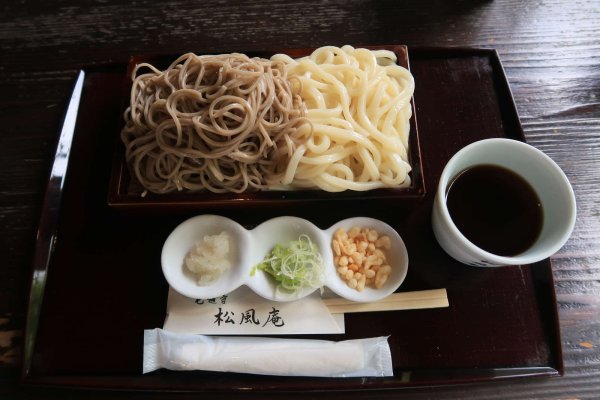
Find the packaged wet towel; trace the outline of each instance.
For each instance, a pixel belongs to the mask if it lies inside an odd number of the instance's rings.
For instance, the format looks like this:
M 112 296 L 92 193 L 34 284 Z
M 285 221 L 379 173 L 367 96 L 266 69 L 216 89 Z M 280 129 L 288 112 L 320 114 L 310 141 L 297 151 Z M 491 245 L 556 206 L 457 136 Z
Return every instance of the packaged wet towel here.
M 341 341 L 337 342 L 333 341 L 306 339 L 287 339 L 260 337 L 232 337 L 178 334 L 158 329 L 144 331 L 144 347 L 143 374 L 162 368 L 173 370 L 198 370 L 286 376 L 337 377 L 376 377 L 393 376 L 392 359 L 387 337 L 379 337 Z

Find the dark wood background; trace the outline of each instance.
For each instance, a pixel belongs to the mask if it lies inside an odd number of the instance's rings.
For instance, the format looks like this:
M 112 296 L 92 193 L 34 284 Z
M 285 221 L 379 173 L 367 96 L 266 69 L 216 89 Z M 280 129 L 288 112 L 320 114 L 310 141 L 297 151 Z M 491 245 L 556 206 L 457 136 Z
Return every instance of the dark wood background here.
M 164 53 L 175 54 L 197 49 L 218 52 L 349 44 L 358 45 L 397 43 L 412 46 L 471 46 L 497 49 L 505 68 L 528 142 L 547 153 L 561 166 L 573 184 L 578 203 L 578 220 L 571 239 L 552 260 L 560 315 L 565 367 L 565 377 L 545 379 L 523 379 L 475 385 L 370 393 L 364 398 L 475 399 L 600 399 L 600 0 L 402 1 L 333 1 L 315 2 L 293 1 L 153 1 L 70 0 L 48 1 L 7 0 L 0 4 L 0 369 L 0 398 L 90 398 L 87 393 L 32 390 L 18 387 L 30 268 L 41 204 L 53 157 L 61 121 L 78 68 L 124 61 L 132 54 Z M 149 397 L 144 395 L 97 393 L 96 398 Z

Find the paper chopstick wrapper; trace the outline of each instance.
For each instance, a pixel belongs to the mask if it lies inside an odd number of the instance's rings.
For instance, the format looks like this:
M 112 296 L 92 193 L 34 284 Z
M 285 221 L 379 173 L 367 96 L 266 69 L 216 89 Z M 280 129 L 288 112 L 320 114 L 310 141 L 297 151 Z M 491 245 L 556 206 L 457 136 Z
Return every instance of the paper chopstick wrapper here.
M 177 370 L 199 370 L 287 376 L 340 377 L 394 376 L 390 348 L 386 337 L 350 340 L 337 342 L 324 340 L 251 337 L 226 337 L 184 334 L 178 334 L 158 329 L 144 331 L 144 349 L 143 374 L 162 368 Z
M 187 298 L 170 289 L 167 308 L 167 316 L 163 329 L 179 333 L 210 334 L 258 335 L 277 334 L 340 334 L 345 332 L 344 313 L 402 310 L 449 307 L 446 289 L 440 289 L 395 293 L 379 301 L 370 303 L 358 303 L 339 298 L 330 292 L 328 297 L 321 299 L 318 292 L 294 302 L 275 302 L 263 299 L 246 287 L 242 287 L 228 295 L 220 298 L 198 300 Z
M 163 329 L 178 333 L 225 335 L 272 335 L 295 334 L 341 334 L 345 332 L 344 319 L 343 314 L 332 314 L 322 300 L 318 291 L 304 298 L 290 302 L 277 302 L 264 299 L 247 287 L 243 286 L 228 295 L 213 299 L 191 299 L 183 296 L 170 288 L 168 297 L 167 314 Z
M 343 313 L 369 312 L 380 311 L 404 310 L 449 307 L 446 289 L 435 289 L 433 290 L 428 290 L 398 293 L 395 293 L 379 301 L 370 303 L 357 303 L 338 297 L 322 299 L 332 314 Z

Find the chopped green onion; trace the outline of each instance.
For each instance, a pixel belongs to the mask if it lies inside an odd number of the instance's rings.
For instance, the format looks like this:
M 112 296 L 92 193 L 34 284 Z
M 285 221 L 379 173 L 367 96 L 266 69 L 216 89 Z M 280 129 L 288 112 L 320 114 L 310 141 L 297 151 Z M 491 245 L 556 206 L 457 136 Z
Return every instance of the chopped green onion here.
M 324 278 L 322 257 L 320 253 L 317 245 L 312 242 L 308 235 L 302 234 L 298 239 L 290 242 L 288 246 L 277 244 L 265 257 L 262 262 L 253 267 L 250 275 L 254 275 L 257 269 L 265 272 L 271 275 L 279 282 L 278 289 L 288 292 L 296 293 L 306 287 L 317 288 L 323 285 Z

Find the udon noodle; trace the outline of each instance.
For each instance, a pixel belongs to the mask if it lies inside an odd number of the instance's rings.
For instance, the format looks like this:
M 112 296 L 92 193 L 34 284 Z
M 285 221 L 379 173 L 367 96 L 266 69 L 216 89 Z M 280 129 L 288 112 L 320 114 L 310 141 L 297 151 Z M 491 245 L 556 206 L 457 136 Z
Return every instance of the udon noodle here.
M 208 190 L 214 192 L 237 192 L 283 188 L 317 188 L 332 192 L 348 190 L 362 191 L 384 187 L 401 187 L 410 185 L 408 154 L 409 122 L 412 112 L 410 102 L 414 89 L 414 80 L 409 71 L 397 65 L 395 53 L 388 51 L 326 46 L 315 50 L 310 56 L 295 60 L 284 54 L 276 54 L 269 60 L 234 54 L 203 56 L 185 54 L 173 62 L 164 72 L 149 64 L 139 64 L 134 71 L 130 105 L 125 114 L 126 124 L 121 134 L 126 150 L 126 159 L 134 175 L 146 190 L 157 193 L 185 190 Z M 149 69 L 147 73 L 139 74 L 141 68 Z
M 248 189 L 264 189 L 267 176 L 271 177 L 279 175 L 285 170 L 287 160 L 296 147 L 289 136 L 302 122 L 302 103 L 298 96 L 293 94 L 282 63 L 237 54 L 198 56 L 190 53 L 179 57 L 163 72 L 148 64 L 138 64 L 134 70 L 130 105 L 124 115 L 126 124 L 120 135 L 126 147 L 126 159 L 137 179 L 146 190 L 157 193 L 165 193 L 177 190 L 209 190 L 213 192 L 242 192 Z M 149 68 L 149 72 L 137 75 L 141 68 Z
M 295 60 L 286 55 L 280 54 L 273 56 L 272 60 L 285 62 L 288 76 L 294 78 L 301 96 L 307 107 L 306 116 L 312 124 L 312 129 L 301 129 L 297 131 L 295 140 L 299 143 L 291 158 L 282 183 L 300 187 L 318 187 L 326 191 L 336 192 L 348 189 L 359 191 L 385 187 L 400 187 L 410 185 L 408 156 L 409 120 L 412 114 L 410 102 L 414 89 L 414 80 L 409 70 L 395 64 L 396 56 L 392 51 L 359 49 L 348 46 L 340 48 L 329 46 L 317 49 L 310 56 Z

